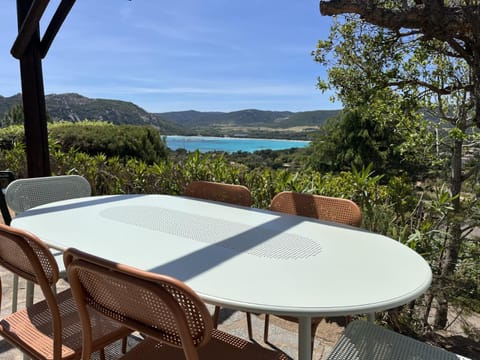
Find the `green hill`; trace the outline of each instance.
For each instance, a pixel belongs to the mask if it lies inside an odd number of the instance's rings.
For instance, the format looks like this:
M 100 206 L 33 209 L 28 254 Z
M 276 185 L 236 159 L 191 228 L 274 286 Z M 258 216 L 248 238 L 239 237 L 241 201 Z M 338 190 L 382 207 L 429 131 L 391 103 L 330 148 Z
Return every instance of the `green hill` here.
M 67 93 L 65 94 L 51 94 L 45 96 L 48 115 L 54 121 L 59 121 L 61 120 L 74 122 L 84 120 L 97 120 L 109 122 L 115 124 L 140 125 L 153 125 L 159 128 L 162 133 L 175 133 L 183 131 L 179 126 L 156 115 L 149 113 L 133 103 L 124 101 L 104 99 L 95 99 L 89 98 L 73 93 Z M 0 118 L 15 104 L 21 103 L 21 95 L 18 94 L 10 97 L 4 97 L 0 96 Z
M 149 124 L 158 127 L 162 134 L 170 135 L 174 134 L 185 135 L 194 134 L 218 136 L 243 136 L 281 138 L 304 138 L 308 132 L 317 131 L 328 119 L 337 115 L 340 110 L 296 112 L 284 111 L 265 111 L 252 109 L 230 112 L 201 112 L 192 110 L 186 111 L 158 113 L 150 113 L 130 102 L 107 99 L 94 99 L 73 93 L 45 95 L 48 114 L 53 121 L 61 120 L 74 122 L 87 119 L 104 121 L 116 124 L 142 125 Z M 21 103 L 21 94 L 8 97 L 0 96 L 0 119 L 13 105 Z
M 232 112 L 199 112 L 194 110 L 175 112 L 158 113 L 159 116 L 165 119 L 187 128 L 200 128 L 208 126 L 266 127 L 273 128 L 290 128 L 300 126 L 321 126 L 330 118 L 338 115 L 340 110 L 323 110 L 303 112 L 275 111 L 266 111 L 251 109 Z

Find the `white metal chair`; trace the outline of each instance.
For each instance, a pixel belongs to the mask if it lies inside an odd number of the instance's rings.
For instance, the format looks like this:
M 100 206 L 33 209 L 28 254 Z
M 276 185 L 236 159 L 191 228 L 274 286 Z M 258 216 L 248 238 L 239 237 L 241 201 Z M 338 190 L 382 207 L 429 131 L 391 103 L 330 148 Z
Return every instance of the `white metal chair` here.
M 469 360 L 469 359 L 408 337 L 382 327 L 371 322 L 355 320 L 346 327 L 344 335 L 338 340 L 327 360 L 410 360 L 416 359 L 423 360 Z
M 9 183 L 5 190 L 5 199 L 8 207 L 17 214 L 21 213 L 33 207 L 57 201 L 89 196 L 91 195 L 91 187 L 88 181 L 84 177 L 77 175 L 63 175 L 57 176 L 18 179 Z M 17 311 L 18 295 L 18 276 L 14 275 L 13 283 L 12 302 L 12 312 Z M 33 283 L 28 282 L 26 300 L 27 306 L 32 304 L 33 300 Z M 54 253 L 58 263 L 63 265 L 62 255 L 59 251 Z M 66 272 L 63 270 L 59 273 L 62 278 L 66 278 Z
M 91 196 L 91 187 L 89 183 L 84 177 L 77 175 L 62 175 L 57 176 L 30 178 L 19 179 L 15 180 L 8 185 L 5 191 L 5 196 L 8 206 L 17 214 L 25 211 L 33 207 L 56 201 Z

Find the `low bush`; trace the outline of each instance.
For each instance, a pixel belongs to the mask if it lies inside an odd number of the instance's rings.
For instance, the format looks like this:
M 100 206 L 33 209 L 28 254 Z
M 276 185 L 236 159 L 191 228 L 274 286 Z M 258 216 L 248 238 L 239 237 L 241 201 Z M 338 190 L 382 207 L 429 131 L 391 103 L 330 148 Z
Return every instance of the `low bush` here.
M 73 148 L 81 152 L 94 156 L 102 154 L 108 157 L 118 157 L 122 159 L 140 159 L 148 164 L 152 164 L 166 158 L 168 151 L 165 140 L 160 134 L 158 130 L 152 126 L 119 125 L 115 125 L 103 122 L 84 121 L 79 123 L 59 122 L 61 123 L 49 123 L 48 127 L 49 139 L 58 145 L 63 152 L 68 152 Z M 11 150 L 17 143 L 24 143 L 24 134 L 23 127 L 18 125 L 0 129 L 0 149 Z

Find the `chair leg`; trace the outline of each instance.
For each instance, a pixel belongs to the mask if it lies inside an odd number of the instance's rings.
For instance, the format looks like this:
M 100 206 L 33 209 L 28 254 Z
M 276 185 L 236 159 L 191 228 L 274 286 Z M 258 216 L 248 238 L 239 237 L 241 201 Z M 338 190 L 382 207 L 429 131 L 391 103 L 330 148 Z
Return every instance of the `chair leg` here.
M 217 329 L 218 325 L 219 317 L 219 313 L 221 308 L 219 306 L 215 306 L 214 312 L 212 316 L 212 320 L 214 328 Z M 247 330 L 249 339 L 253 339 L 252 325 L 251 322 L 251 314 L 248 312 L 246 312 Z
M 215 306 L 214 313 L 212 317 L 213 325 L 216 330 L 218 326 L 218 324 L 220 308 L 219 306 Z
M 32 305 L 33 304 L 34 296 L 34 283 L 30 281 L 27 281 L 26 290 L 26 307 L 28 307 Z
M 12 299 L 12 313 L 14 313 L 17 311 L 18 303 L 18 299 L 19 283 L 19 279 L 18 275 L 14 274 L 13 277 Z
M 127 352 L 128 338 L 129 337 L 126 337 L 122 339 L 122 345 L 121 349 L 123 355 L 124 354 Z
M 252 328 L 251 319 L 251 313 L 247 312 L 246 311 L 247 328 L 248 336 L 251 341 L 253 338 Z
M 269 314 L 265 314 L 264 327 L 264 342 L 267 343 L 268 343 L 268 339 L 269 325 Z

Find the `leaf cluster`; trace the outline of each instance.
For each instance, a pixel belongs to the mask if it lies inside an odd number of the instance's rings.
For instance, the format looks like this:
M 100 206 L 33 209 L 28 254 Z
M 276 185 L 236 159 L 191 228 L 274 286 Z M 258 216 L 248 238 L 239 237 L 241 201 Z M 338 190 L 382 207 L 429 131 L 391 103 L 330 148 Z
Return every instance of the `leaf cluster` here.
M 413 148 L 404 145 L 411 140 L 412 134 L 418 136 L 420 131 L 419 126 L 415 126 L 417 131 L 413 132 L 402 131 L 400 121 L 378 121 L 373 115 L 356 110 L 345 112 L 339 117 L 329 121 L 312 143 L 312 148 L 309 163 L 313 168 L 319 171 L 347 171 L 353 167 L 360 168 L 371 165 L 375 173 L 384 175 L 384 181 L 388 181 L 391 177 L 400 176 L 408 177 L 411 181 L 424 178 L 426 170 L 430 164 L 428 156 L 418 156 L 417 152 L 408 153 Z

